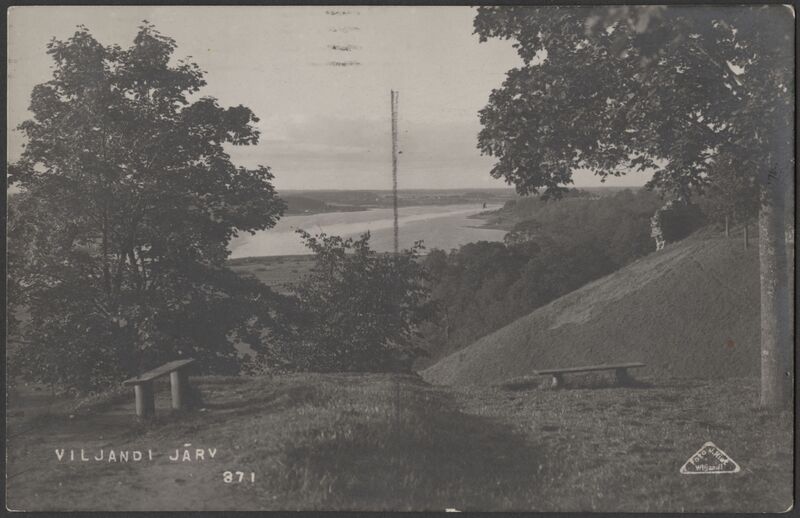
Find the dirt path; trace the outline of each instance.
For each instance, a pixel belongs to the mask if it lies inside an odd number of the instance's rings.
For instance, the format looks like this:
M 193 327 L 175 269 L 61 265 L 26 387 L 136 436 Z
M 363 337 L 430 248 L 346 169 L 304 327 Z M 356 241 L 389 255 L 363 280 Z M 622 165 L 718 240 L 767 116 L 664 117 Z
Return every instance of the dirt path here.
M 206 449 L 204 460 L 196 460 L 197 444 L 191 444 L 191 434 L 170 440 L 150 437 L 164 428 L 174 428 L 181 418 L 171 416 L 169 395 L 161 389 L 156 402 L 158 418 L 147 426 L 135 418 L 133 401 L 127 401 L 94 415 L 69 415 L 69 401 L 62 398 L 53 398 L 47 393 L 24 388 L 16 393 L 9 411 L 7 446 L 7 491 L 9 508 L 21 510 L 52 510 L 67 511 L 90 510 L 174 510 L 235 509 L 245 495 L 230 492 L 216 495 L 210 501 L 208 488 L 218 484 L 223 472 L 217 461 L 224 461 L 222 452 L 215 452 L 216 459 L 210 459 Z M 192 461 L 172 461 L 176 448 L 192 453 Z M 141 460 L 135 460 L 134 452 L 141 452 Z M 115 461 L 109 460 L 113 450 Z M 123 461 L 122 451 L 128 457 Z

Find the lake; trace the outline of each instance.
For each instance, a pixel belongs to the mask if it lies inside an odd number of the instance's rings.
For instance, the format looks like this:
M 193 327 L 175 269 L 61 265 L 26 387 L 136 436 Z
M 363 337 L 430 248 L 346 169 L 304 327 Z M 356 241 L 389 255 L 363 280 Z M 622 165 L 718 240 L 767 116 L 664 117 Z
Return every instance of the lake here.
M 231 258 L 262 256 L 297 255 L 310 253 L 296 232 L 298 228 L 313 234 L 324 232 L 330 235 L 339 235 L 345 237 L 356 237 L 369 230 L 371 234 L 371 249 L 383 252 L 393 251 L 393 209 L 373 209 L 354 212 L 337 212 L 290 216 L 283 217 L 275 227 L 252 235 L 245 233 L 234 239 L 229 246 L 232 252 Z M 481 241 L 502 241 L 506 232 L 502 230 L 479 228 L 483 220 L 469 217 L 483 211 L 499 209 L 501 205 L 488 205 L 485 209 L 479 204 L 403 207 L 399 209 L 399 242 L 401 248 L 409 248 L 417 240 L 423 240 L 427 249 L 436 248 L 449 250 L 470 242 Z

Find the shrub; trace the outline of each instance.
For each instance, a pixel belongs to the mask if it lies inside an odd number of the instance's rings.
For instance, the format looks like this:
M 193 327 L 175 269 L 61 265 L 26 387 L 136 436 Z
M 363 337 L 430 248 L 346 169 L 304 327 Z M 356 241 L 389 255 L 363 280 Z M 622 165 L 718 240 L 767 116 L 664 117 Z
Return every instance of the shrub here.
M 426 272 L 417 259 L 423 244 L 418 242 L 412 248 L 396 254 L 381 254 L 369 248 L 369 232 L 356 239 L 321 234 L 314 236 L 299 230 L 306 244 L 315 253 L 315 264 L 310 273 L 299 283 L 292 287 L 298 308 L 290 336 L 284 338 L 284 352 L 287 368 L 315 371 L 408 371 L 414 359 L 421 351 L 416 345 L 419 326 L 431 313 Z

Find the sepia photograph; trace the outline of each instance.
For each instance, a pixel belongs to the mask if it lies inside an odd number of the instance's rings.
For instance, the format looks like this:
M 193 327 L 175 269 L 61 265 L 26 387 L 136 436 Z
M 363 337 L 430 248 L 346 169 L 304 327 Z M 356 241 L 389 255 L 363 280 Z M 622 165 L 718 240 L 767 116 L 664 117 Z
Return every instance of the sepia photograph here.
M 783 513 L 794 509 L 795 423 L 795 11 L 792 5 L 752 3 L 737 5 L 509 5 L 15 6 L 7 9 L 5 507 L 11 511 L 341 511 L 691 513 Z

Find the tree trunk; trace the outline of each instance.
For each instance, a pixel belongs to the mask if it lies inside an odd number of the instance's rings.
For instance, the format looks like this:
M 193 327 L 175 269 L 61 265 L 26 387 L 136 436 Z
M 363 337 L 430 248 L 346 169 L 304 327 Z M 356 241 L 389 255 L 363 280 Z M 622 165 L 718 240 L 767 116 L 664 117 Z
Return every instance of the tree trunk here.
M 729 218 L 726 214 L 724 221 L 725 227 L 725 237 L 728 238 L 730 234 L 729 233 Z
M 449 319 L 449 313 L 447 309 L 448 308 L 445 308 L 444 313 L 444 318 L 445 326 L 444 324 L 445 342 L 446 346 L 449 345 L 449 338 L 450 340 L 449 331 L 450 322 Z
M 124 251 L 120 250 L 118 254 L 117 269 L 114 275 L 114 279 L 113 294 L 118 295 L 120 294 L 123 275 L 123 270 L 125 262 L 125 255 Z
M 108 215 L 107 210 L 104 210 L 103 217 L 102 240 L 103 266 L 103 285 L 106 296 L 111 295 L 111 276 L 108 258 L 109 251 L 108 234 Z
M 744 244 L 744 250 L 748 249 L 749 241 L 748 228 L 748 224 L 746 223 L 745 222 L 743 230 Z
M 778 175 L 771 175 L 761 191 L 762 197 L 758 220 L 759 232 L 760 275 L 761 295 L 761 389 L 760 406 L 764 408 L 779 409 L 788 408 L 792 393 L 792 361 L 793 355 L 787 259 L 784 226 L 784 206 L 786 193 Z

